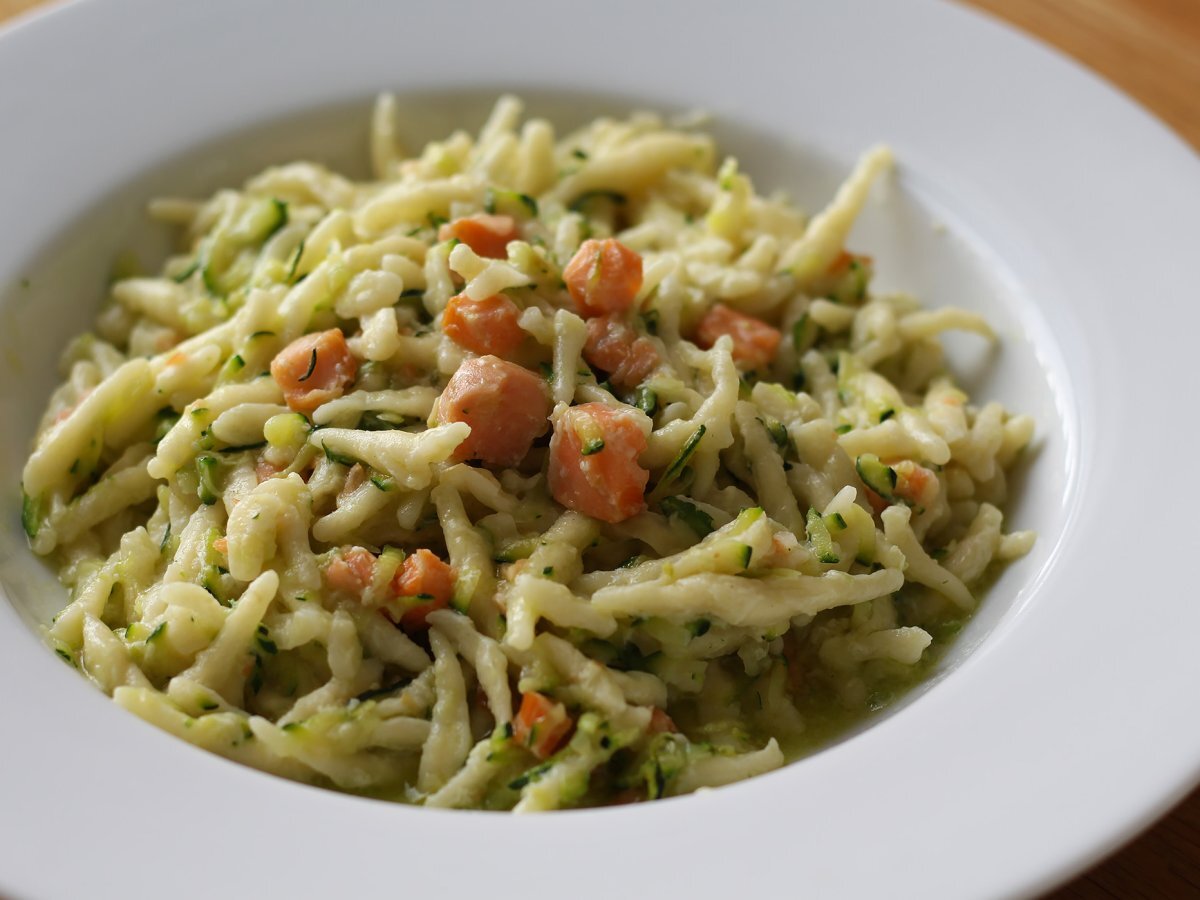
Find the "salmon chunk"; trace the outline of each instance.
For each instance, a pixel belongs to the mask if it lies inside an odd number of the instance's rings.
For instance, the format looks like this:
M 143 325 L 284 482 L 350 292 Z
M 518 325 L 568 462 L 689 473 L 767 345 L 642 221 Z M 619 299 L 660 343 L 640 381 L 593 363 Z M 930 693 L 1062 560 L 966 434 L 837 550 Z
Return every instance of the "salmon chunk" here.
M 631 408 L 617 409 L 598 402 L 568 408 L 557 421 L 550 446 L 549 487 L 556 501 L 566 507 L 609 523 L 617 523 L 645 510 L 644 492 L 650 473 L 639 465 L 638 458 L 647 447 L 647 438 L 639 422 L 645 416 Z
M 587 323 L 587 338 L 583 353 L 585 360 L 591 365 L 607 374 L 613 385 L 620 389 L 630 389 L 640 384 L 660 363 L 659 352 L 648 338 L 640 335 L 617 315 L 607 315 L 590 318 Z
M 643 280 L 643 265 L 641 256 L 615 239 L 590 240 L 584 242 L 563 271 L 563 280 L 581 315 L 588 317 L 627 310 L 633 305 Z
M 448 606 L 452 598 L 455 579 L 452 567 L 426 548 L 421 548 L 405 558 L 392 580 L 391 591 L 406 607 L 398 623 L 404 631 L 413 632 L 427 627 L 426 617 L 430 613 Z
M 443 314 L 442 325 L 443 332 L 460 346 L 476 354 L 490 354 L 502 357 L 510 355 L 524 341 L 525 333 L 519 324 L 520 310 L 511 300 L 500 294 L 475 301 L 461 293 L 450 300 Z
M 529 451 L 533 441 L 547 430 L 550 405 L 547 386 L 541 377 L 517 365 L 490 355 L 467 360 L 455 372 L 438 401 L 437 414 L 440 422 L 466 422 L 471 428 L 470 436 L 456 448 L 455 458 L 461 460 L 482 460 L 487 466 L 508 467 L 517 465 Z
M 327 331 L 305 335 L 292 342 L 275 356 L 270 365 L 271 375 L 282 389 L 286 403 L 294 411 L 308 414 L 321 405 L 339 397 L 354 380 L 357 372 L 357 361 L 351 353 L 341 330 L 335 328 Z
M 696 344 L 706 349 L 711 348 L 722 335 L 729 335 L 733 342 L 732 356 L 735 362 L 747 369 L 761 369 L 773 360 L 782 336 L 780 330 L 756 318 L 736 311 L 723 304 L 718 303 L 711 308 L 701 320 L 696 333 Z
M 439 226 L 438 239 L 442 241 L 455 238 L 468 246 L 479 256 L 488 258 L 503 259 L 507 256 L 507 244 L 519 237 L 516 222 L 511 216 L 480 213 L 475 215 L 459 218 Z

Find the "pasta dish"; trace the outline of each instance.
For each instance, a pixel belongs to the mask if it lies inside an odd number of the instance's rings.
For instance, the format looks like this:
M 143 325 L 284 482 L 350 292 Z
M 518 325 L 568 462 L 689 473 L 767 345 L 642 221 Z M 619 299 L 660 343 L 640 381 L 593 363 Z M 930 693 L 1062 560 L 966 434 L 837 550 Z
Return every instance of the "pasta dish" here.
M 149 212 L 180 231 L 179 248 L 157 275 L 117 279 L 91 333 L 73 341 L 23 475 L 24 524 L 34 550 L 52 560 L 71 599 L 47 630 L 54 649 L 126 709 L 201 748 L 290 779 L 428 806 L 526 811 L 644 801 L 722 785 L 776 768 L 890 702 L 931 668 L 998 566 L 1026 553 L 1034 535 L 1004 530 L 1006 476 L 1033 435 L 1033 421 L 993 402 L 974 404 L 947 373 L 939 334 L 953 328 L 995 340 L 980 316 L 873 289 L 873 260 L 845 246 L 872 184 L 893 166 L 886 147 L 868 151 L 826 207 L 810 219 L 778 196 L 763 196 L 707 134 L 645 114 L 596 121 L 564 136 L 505 96 L 476 137 L 460 131 L 407 155 L 393 98 L 378 101 L 371 129 L 372 180 L 358 182 L 310 162 L 274 167 L 205 201 L 158 199 Z

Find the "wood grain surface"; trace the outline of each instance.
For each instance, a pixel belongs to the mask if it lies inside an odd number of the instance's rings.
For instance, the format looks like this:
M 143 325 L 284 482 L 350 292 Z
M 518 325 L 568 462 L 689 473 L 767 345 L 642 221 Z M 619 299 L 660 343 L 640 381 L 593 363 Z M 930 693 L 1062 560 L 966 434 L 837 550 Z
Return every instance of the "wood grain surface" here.
M 1167 123 L 1195 148 L 1200 149 L 1200 0 L 960 0 L 1008 22 L 1071 55 L 1141 102 Z M 1052 900 L 1079 900 L 1200 897 L 1200 793 L 1198 789 L 1159 823 L 1114 855 L 1051 895 Z M 46 0 L 0 0 L 0 23 L 42 3 Z

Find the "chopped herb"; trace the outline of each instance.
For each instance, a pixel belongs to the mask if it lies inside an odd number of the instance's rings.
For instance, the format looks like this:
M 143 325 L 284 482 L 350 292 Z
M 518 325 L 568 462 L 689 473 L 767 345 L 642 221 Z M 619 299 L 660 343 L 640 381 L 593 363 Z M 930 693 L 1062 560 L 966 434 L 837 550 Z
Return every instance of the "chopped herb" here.
M 885 410 L 881 413 L 879 418 L 879 422 L 882 423 L 893 417 L 895 414 L 895 410 L 890 408 Z
M 574 157 L 582 160 L 586 160 L 589 158 L 587 153 L 583 150 L 579 148 L 574 148 L 571 152 Z
M 308 367 L 304 375 L 297 379 L 297 381 L 302 383 L 308 380 L 313 374 L 317 363 L 318 353 L 317 349 L 314 347 L 312 351 Z
M 853 428 L 852 424 L 847 423 L 835 426 L 835 433 L 840 435 L 850 432 Z
M 448 218 L 432 212 L 428 212 L 427 219 L 430 227 L 436 230 L 440 228 L 440 226 L 449 222 Z M 456 243 L 459 241 L 455 238 L 450 239 Z
M 165 620 L 157 625 L 145 639 L 146 644 L 152 643 L 164 633 L 167 624 Z
M 586 442 L 581 449 L 581 454 L 584 456 L 592 455 L 603 450 L 605 446 L 604 440 L 600 438 L 596 438 Z
M 168 521 L 162 538 L 159 545 L 160 553 L 165 552 L 170 544 L 172 533 L 171 523 Z
M 542 569 L 542 575 L 548 577 L 553 576 L 554 572 L 554 566 L 548 566 Z
M 383 492 L 388 492 L 394 489 L 395 485 L 394 481 L 390 478 L 376 474 L 370 477 L 370 483 Z
M 677 496 L 671 496 L 663 499 L 659 505 L 664 515 L 676 517 L 700 537 L 705 537 L 714 530 L 712 517 L 689 501 Z
M 220 707 L 218 703 L 209 699 L 205 699 L 198 702 L 198 705 L 201 710 L 208 711 L 214 710 Z

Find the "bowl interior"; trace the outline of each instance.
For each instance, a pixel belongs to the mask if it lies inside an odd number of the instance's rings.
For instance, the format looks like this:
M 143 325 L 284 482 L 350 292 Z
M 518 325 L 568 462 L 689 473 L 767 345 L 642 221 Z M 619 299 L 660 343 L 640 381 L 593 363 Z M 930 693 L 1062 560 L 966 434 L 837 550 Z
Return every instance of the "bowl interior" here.
M 1005 570 L 986 595 L 982 606 L 930 679 L 859 729 L 901 712 L 1004 633 L 1036 590 L 1065 531 L 1075 493 L 1077 404 L 1055 335 L 1038 305 L 992 240 L 967 226 L 976 217 L 935 174 L 900 154 L 898 176 L 876 187 L 852 238 L 851 248 L 876 258 L 877 288 L 909 290 L 929 306 L 957 305 L 984 314 L 1001 337 L 997 346 L 969 334 L 945 337 L 953 372 L 977 403 L 994 399 L 1037 420 L 1037 438 L 1013 479 L 1005 529 L 1036 529 L 1040 536 L 1031 554 Z M 168 230 L 147 220 L 146 201 L 159 196 L 202 197 L 223 186 L 234 186 L 268 165 L 309 158 L 355 177 L 364 177 L 371 98 L 360 98 L 219 137 L 181 156 L 157 162 L 132 182 L 112 186 L 104 199 L 59 228 L 57 237 L 16 270 L 0 272 L 0 364 L 6 377 L 0 383 L 0 408 L 7 426 L 0 435 L 0 470 L 8 473 L 0 495 L 0 585 L 32 632 L 0 636 L 0 641 L 39 639 L 32 633 L 63 606 L 66 596 L 50 571 L 29 552 L 21 529 L 19 477 L 37 421 L 58 378 L 57 359 L 70 337 L 90 327 L 103 299 L 116 258 L 133 252 L 144 271 L 156 271 L 174 239 Z M 761 192 L 784 191 L 808 212 L 823 207 L 855 161 L 826 147 L 723 118 L 706 124 L 724 154 L 736 155 Z M 458 128 L 478 130 L 496 96 L 491 90 L 399 94 L 400 132 L 408 153 Z M 549 117 L 560 134 L 599 115 L 622 116 L 639 107 L 679 116 L 689 111 L 616 96 L 550 92 L 524 93 L 528 114 Z

